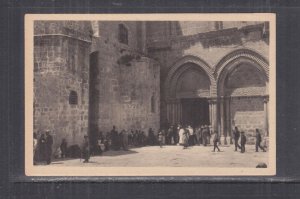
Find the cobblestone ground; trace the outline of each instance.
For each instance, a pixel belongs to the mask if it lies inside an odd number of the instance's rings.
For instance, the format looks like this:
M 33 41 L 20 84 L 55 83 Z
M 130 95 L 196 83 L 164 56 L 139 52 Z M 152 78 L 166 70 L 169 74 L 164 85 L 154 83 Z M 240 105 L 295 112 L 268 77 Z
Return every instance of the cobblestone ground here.
M 183 166 L 187 167 L 191 166 L 204 167 L 256 167 L 257 164 L 261 162 L 268 163 L 268 152 L 255 152 L 255 145 L 246 145 L 246 153 L 234 152 L 234 145 L 230 146 L 219 146 L 222 152 L 212 152 L 213 146 L 194 146 L 187 149 L 183 149 L 182 146 L 164 146 L 161 148 L 158 146 L 149 146 L 137 148 L 132 148 L 127 151 L 119 150 L 121 151 L 110 151 L 104 152 L 102 156 L 92 156 L 89 163 L 82 163 L 82 160 L 78 159 L 64 160 L 54 160 L 49 166 L 89 166 L 87 167 L 96 166 L 103 167 L 118 166 L 122 167 L 126 166 L 137 167 L 165 166 L 178 167 Z

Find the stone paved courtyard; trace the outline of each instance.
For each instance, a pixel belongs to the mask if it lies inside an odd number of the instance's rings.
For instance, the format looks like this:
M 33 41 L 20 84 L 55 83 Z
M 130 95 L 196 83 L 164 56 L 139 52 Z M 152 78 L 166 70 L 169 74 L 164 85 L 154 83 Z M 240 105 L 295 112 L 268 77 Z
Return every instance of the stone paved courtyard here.
M 127 151 L 119 150 L 121 151 L 110 151 L 104 152 L 102 156 L 92 156 L 89 163 L 82 163 L 82 160 L 78 159 L 64 160 L 54 160 L 49 166 L 82 166 L 89 167 L 93 166 L 106 167 L 113 167 L 117 166 L 124 167 L 128 166 L 135 167 L 144 167 L 165 166 L 178 167 L 183 166 L 190 167 L 188 166 L 211 167 L 247 167 L 254 168 L 258 163 L 263 162 L 268 163 L 268 152 L 255 152 L 255 145 L 246 145 L 246 153 L 234 152 L 234 144 L 229 146 L 220 146 L 221 152 L 212 152 L 213 146 L 199 146 L 189 147 L 188 149 L 184 149 L 180 146 L 164 146 L 163 148 L 159 148 L 159 146 L 149 146 L 138 148 L 132 148 Z

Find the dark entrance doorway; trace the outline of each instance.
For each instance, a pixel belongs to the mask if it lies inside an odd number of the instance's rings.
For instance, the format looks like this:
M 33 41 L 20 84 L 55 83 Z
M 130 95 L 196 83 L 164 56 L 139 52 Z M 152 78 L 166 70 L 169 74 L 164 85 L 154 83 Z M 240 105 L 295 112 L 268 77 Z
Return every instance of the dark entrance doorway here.
M 205 125 L 203 124 L 209 125 L 209 104 L 207 99 L 205 98 L 194 98 L 190 99 L 181 99 L 182 109 L 182 121 L 183 125 L 191 125 L 194 127 L 201 125 Z

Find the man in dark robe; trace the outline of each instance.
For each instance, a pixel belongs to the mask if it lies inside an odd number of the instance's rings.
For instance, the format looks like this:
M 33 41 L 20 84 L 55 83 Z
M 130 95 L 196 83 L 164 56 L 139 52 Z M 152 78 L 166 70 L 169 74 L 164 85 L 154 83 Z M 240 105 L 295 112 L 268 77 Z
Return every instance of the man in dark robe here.
M 62 142 L 60 146 L 61 154 L 61 158 L 66 158 L 67 148 L 67 143 L 65 138 L 61 140 L 63 141 Z
M 240 137 L 240 133 L 237 127 L 235 127 L 235 130 L 233 132 L 234 141 L 235 145 L 235 151 L 237 151 L 237 148 L 241 149 L 241 147 L 238 143 L 238 141 Z
M 46 160 L 47 154 L 46 145 L 46 141 L 44 133 L 43 135 L 42 133 L 38 141 L 37 146 L 35 157 L 35 161 L 38 162 L 45 162 Z
M 244 153 L 245 151 L 246 137 L 244 132 L 241 132 L 241 153 Z
M 89 142 L 87 134 L 86 136 L 85 134 L 83 142 L 81 146 L 81 148 L 82 158 L 84 159 L 83 163 L 88 163 L 90 155 L 89 152 Z
M 113 128 L 111 131 L 111 141 L 112 149 L 115 150 L 119 150 L 120 147 L 119 142 L 119 136 L 117 130 L 116 132 L 116 128 L 114 125 Z
M 148 134 L 148 144 L 152 146 L 155 144 L 155 137 L 154 132 L 151 127 L 150 129 L 149 127 Z
M 219 138 L 219 136 L 217 132 L 214 133 L 213 142 L 214 146 L 213 151 L 214 153 L 216 148 L 217 149 L 219 153 L 220 151 L 220 150 L 218 146 Z
M 263 152 L 267 152 L 266 151 L 261 145 L 262 138 L 260 133 L 258 129 L 256 129 L 256 144 L 255 142 L 256 146 L 256 152 L 258 152 L 258 148 L 261 148 L 259 149 L 263 150 Z
M 166 138 L 166 145 L 168 145 L 172 144 L 172 138 L 173 140 L 173 144 L 174 142 L 173 127 L 174 126 L 170 126 L 168 130 L 167 129 L 167 134 L 165 140 Z
M 203 126 L 202 129 L 202 134 L 201 132 L 203 140 L 203 145 L 206 146 L 207 146 L 208 142 L 208 138 L 209 134 L 208 128 L 205 126 Z
M 50 132 L 48 129 L 46 132 L 45 142 L 46 148 L 46 163 L 49 164 L 51 163 L 52 151 L 53 139 L 51 135 L 50 136 Z

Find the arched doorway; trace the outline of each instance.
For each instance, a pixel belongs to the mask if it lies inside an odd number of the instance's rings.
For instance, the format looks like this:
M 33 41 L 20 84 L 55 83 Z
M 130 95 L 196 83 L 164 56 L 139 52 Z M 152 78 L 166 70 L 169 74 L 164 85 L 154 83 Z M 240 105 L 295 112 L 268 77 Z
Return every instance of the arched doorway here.
M 255 129 L 257 128 L 266 135 L 268 135 L 268 115 L 267 111 L 268 95 L 268 63 L 260 55 L 243 51 L 241 51 L 232 53 L 224 63 L 224 64 L 217 67 L 218 79 L 217 89 L 219 102 L 218 105 L 218 130 L 225 138 L 224 142 L 226 143 L 226 137 L 231 137 L 233 127 L 236 126 L 247 134 L 249 138 L 248 143 L 254 142 Z
M 211 88 L 214 81 L 210 67 L 207 64 L 197 57 L 192 56 L 188 56 L 180 60 L 173 65 L 166 78 L 165 85 L 164 93 L 166 105 L 166 118 L 169 124 L 174 124 L 191 125 L 194 127 L 205 124 L 210 125 L 211 123 L 209 99 L 211 95 Z

